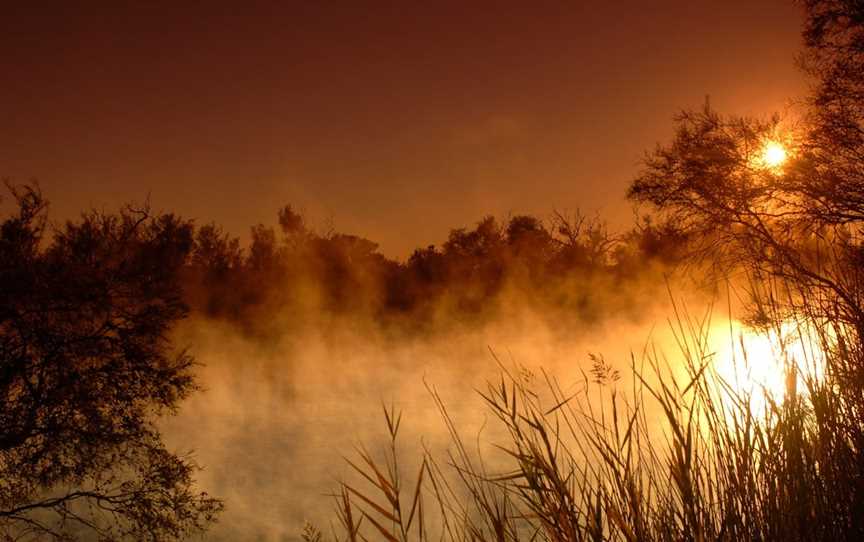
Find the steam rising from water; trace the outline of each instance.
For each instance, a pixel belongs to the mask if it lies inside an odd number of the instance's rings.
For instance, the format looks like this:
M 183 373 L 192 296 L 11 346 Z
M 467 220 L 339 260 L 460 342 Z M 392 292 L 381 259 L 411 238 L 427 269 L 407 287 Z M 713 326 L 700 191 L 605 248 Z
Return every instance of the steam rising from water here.
M 500 371 L 489 349 L 505 364 L 518 363 L 531 371 L 548 370 L 566 386 L 581 380 L 590 367 L 588 353 L 600 353 L 624 374 L 628 368 L 631 351 L 640 352 L 648 340 L 672 344 L 664 325 L 652 330 L 669 312 L 661 302 L 640 319 L 611 317 L 604 322 L 552 322 L 531 313 L 516 312 L 483 326 L 411 338 L 395 338 L 369 325 L 344 321 L 312 323 L 266 344 L 241 334 L 228 324 L 195 318 L 178 331 L 178 343 L 191 345 L 200 364 L 199 379 L 205 390 L 186 401 L 179 416 L 163 424 L 167 442 L 178 450 L 194 450 L 197 461 L 206 468 L 198 477 L 202 488 L 225 499 L 227 511 L 206 538 L 214 540 L 295 540 L 307 519 L 327 531 L 332 515 L 332 499 L 326 495 L 336 489 L 336 480 L 347 474 L 343 457 L 351 456 L 359 442 L 375 452 L 385 435 L 382 402 L 402 410 L 401 451 L 406 459 L 419 457 L 424 445 L 434 452 L 445 450 L 448 442 L 445 427 L 425 385 L 435 386 L 464 436 L 471 440 L 480 433 L 480 446 L 496 440 L 493 426 L 484 428 L 485 408 L 475 392 Z

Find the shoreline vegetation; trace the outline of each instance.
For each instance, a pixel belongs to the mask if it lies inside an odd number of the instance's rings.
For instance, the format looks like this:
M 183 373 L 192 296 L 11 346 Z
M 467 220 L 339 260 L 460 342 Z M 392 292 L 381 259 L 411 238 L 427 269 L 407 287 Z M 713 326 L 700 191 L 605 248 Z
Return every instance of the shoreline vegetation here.
M 403 263 L 381 256 L 374 242 L 355 235 L 313 230 L 289 204 L 278 211 L 278 227 L 254 226 L 248 248 L 216 226 L 130 204 L 115 214 L 93 210 L 63 224 L 51 224 L 39 185 L 6 183 L 14 208 L 0 223 L 0 532 L 2 540 L 180 540 L 204 535 L 231 504 L 198 488 L 195 458 L 166 449 L 158 421 L 177 413 L 184 399 L 202 388 L 195 359 L 175 342 L 177 325 L 188 317 L 217 320 L 264 346 L 286 333 L 344 322 L 371 327 L 389 338 L 446 337 L 461 326 L 477 326 L 525 310 L 554 323 L 594 324 L 639 316 L 656 303 L 672 274 L 687 279 L 693 292 L 739 304 L 747 331 L 729 331 L 731 364 L 720 364 L 710 313 L 692 315 L 667 289 L 677 353 L 669 358 L 650 346 L 622 364 L 595 354 L 577 382 L 496 359 L 500 373 L 476 397 L 496 425 L 492 447 L 481 447 L 479 435 L 466 435 L 433 384 L 426 387 L 450 440 L 446 452 L 400 456 L 401 413 L 385 405 L 383 423 L 390 444 L 382 451 L 343 452 L 351 474 L 336 484 L 331 528 L 308 524 L 299 534 L 306 542 L 387 540 L 506 541 L 864 541 L 864 54 L 864 8 L 859 0 L 805 0 L 804 48 L 799 62 L 813 83 L 795 125 L 781 119 L 726 116 L 706 105 L 677 115 L 672 139 L 648 153 L 627 194 L 641 213 L 632 231 L 613 236 L 600 220 L 555 212 L 549 220 L 525 215 L 481 219 L 474 227 L 454 229 L 442 245 L 419 248 Z M 770 383 L 741 374 L 770 363 L 775 372 Z
M 864 204 L 864 14 L 857 2 L 813 0 L 803 2 L 807 15 L 802 66 L 814 80 L 805 118 L 793 130 L 777 117 L 765 120 L 723 116 L 706 106 L 677 116 L 675 138 L 649 153 L 628 197 L 652 209 L 652 216 L 687 240 L 684 261 L 721 287 L 734 277 L 748 312 L 747 323 L 758 331 L 796 336 L 800 348 L 781 341 L 776 352 L 755 351 L 741 339 L 742 369 L 773 355 L 783 366 L 784 389 L 741 388 L 715 368 L 716 346 L 708 343 L 706 321 L 676 310 L 671 323 L 678 345 L 677 358 L 667 359 L 651 348 L 633 358 L 627 371 L 619 371 L 598 356 L 575 394 L 549 374 L 534 382 L 516 368 L 501 366 L 500 380 L 492 381 L 479 397 L 507 436 L 492 445 L 509 458 L 506 467 L 493 470 L 457 427 L 434 388 L 429 391 L 451 436 L 450 452 L 441 458 L 426 452 L 416 473 L 400 473 L 396 442 L 400 416 L 385 409 L 385 423 L 393 444 L 377 461 L 367 451 L 348 461 L 356 476 L 342 482 L 337 493 L 335 539 L 354 541 L 372 537 L 389 540 L 639 540 L 859 540 L 864 538 L 864 350 L 861 335 L 864 330 L 864 245 L 861 241 Z M 305 540 L 321 540 L 321 532 L 309 524 L 303 534 Z M 753 400 L 763 405 L 754 414 Z
M 477 404 L 490 415 L 494 437 L 463 434 L 435 388 L 427 384 L 429 399 L 435 404 L 451 440 L 446 454 L 426 452 L 420 457 L 399 457 L 401 413 L 384 405 L 384 426 L 391 445 L 373 453 L 362 447 L 344 457 L 352 472 L 337 488 L 332 536 L 307 523 L 303 540 L 615 540 L 857 540 L 862 534 L 858 445 L 864 426 L 849 419 L 858 415 L 862 389 L 849 383 L 861 370 L 860 350 L 847 349 L 855 334 L 831 321 L 818 329 L 794 328 L 804 342 L 820 351 L 818 371 L 814 370 L 814 359 L 778 352 L 786 361 L 786 388 L 780 393 L 757 384 L 743 389 L 717 371 L 716 342 L 709 341 L 710 315 L 697 319 L 681 313 L 671 323 L 679 348 L 670 359 L 649 346 L 620 370 L 599 355 L 576 382 L 562 382 L 554 375 L 499 361 L 500 376 L 478 392 Z

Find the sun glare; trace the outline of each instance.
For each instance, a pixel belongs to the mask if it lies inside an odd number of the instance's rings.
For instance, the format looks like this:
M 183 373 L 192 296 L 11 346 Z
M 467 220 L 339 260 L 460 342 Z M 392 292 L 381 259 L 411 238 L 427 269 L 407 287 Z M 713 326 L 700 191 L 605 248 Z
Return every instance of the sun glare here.
M 823 354 L 815 338 L 811 339 L 795 323 L 784 323 L 778 331 L 764 333 L 751 330 L 739 322 L 733 322 L 731 336 L 728 324 L 723 331 L 725 337 L 716 337 L 717 345 L 715 367 L 716 373 L 739 399 L 748 397 L 752 414 L 758 417 L 763 415 L 772 401 L 780 405 L 789 395 L 804 393 L 804 379 L 809 376 L 820 378 L 823 364 Z
M 764 165 L 770 168 L 779 168 L 787 159 L 787 152 L 784 146 L 778 142 L 774 141 L 768 141 L 763 148 L 761 158 Z

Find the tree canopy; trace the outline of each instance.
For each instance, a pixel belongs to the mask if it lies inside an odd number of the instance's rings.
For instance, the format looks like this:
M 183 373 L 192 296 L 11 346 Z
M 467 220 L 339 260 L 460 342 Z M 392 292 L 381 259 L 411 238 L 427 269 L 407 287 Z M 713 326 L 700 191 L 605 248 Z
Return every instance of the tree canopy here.
M 171 540 L 184 538 L 211 523 L 221 509 L 221 501 L 193 489 L 194 463 L 167 450 L 154 423 L 158 416 L 175 411 L 179 401 L 195 390 L 192 358 L 184 352 L 177 352 L 169 339 L 169 329 L 186 314 L 179 283 L 179 272 L 192 246 L 191 224 L 172 215 L 151 215 L 148 210 L 129 207 L 115 215 L 92 212 L 47 234 L 44 199 L 35 187 L 11 187 L 18 211 L 0 224 L 0 454 L 0 530 L 9 540 L 30 540 L 48 535 L 58 540 L 97 539 Z
M 683 113 L 676 118 L 677 132 L 672 142 L 649 153 L 643 170 L 630 187 L 629 196 L 637 202 L 650 204 L 653 215 L 694 241 L 693 248 L 726 271 L 748 267 L 755 290 L 768 279 L 778 279 L 783 288 L 782 303 L 787 309 L 819 317 L 830 316 L 864 331 L 864 274 L 864 248 L 861 243 L 864 208 L 864 11 L 860 2 L 849 0 L 807 0 L 802 64 L 814 81 L 813 90 L 797 123 L 776 117 L 765 120 L 721 115 L 709 107 Z M 767 145 L 781 144 L 788 149 L 788 158 L 783 164 L 767 164 L 763 156 Z M 754 299 L 766 292 L 752 292 Z

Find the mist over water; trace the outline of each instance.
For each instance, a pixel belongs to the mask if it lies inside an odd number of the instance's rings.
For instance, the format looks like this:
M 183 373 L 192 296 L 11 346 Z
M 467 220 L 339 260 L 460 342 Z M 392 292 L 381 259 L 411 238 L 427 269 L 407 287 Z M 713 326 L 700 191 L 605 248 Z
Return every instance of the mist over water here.
M 77 10 L 8 10 L 12 81 L 0 90 L 12 108 L 0 205 L 0 540 L 402 541 L 416 540 L 671 540 L 864 541 L 864 5 L 861 0 L 810 0 L 714 5 L 672 2 L 659 9 L 561 9 L 529 5 L 519 9 L 347 9 L 330 5 L 259 9 Z M 257 214 L 281 201 L 270 219 Z
M 387 441 L 382 405 L 393 406 L 403 414 L 399 443 L 407 472 L 411 473 L 410 461 L 420 457 L 424 446 L 434 453 L 446 451 L 450 439 L 426 385 L 436 388 L 465 439 L 482 447 L 501 441 L 477 391 L 501 372 L 495 357 L 508 369 L 518 366 L 541 379 L 543 370 L 559 379 L 563 388 L 576 387 L 590 369 L 589 353 L 601 354 L 624 375 L 628 373 L 631 352 L 638 356 L 649 340 L 660 346 L 673 344 L 666 320 L 670 309 L 660 288 L 654 300 L 638 317 L 609 315 L 604 321 L 588 322 L 573 318 L 553 320 L 525 310 L 514 310 L 487 323 L 408 337 L 389 334 L 370 324 L 318 320 L 266 342 L 244 335 L 227 323 L 201 318 L 190 319 L 177 333 L 178 345 L 190 344 L 199 363 L 199 380 L 205 390 L 185 401 L 178 416 L 165 421 L 164 429 L 169 446 L 179 451 L 190 450 L 205 470 L 199 474 L 200 487 L 225 499 L 227 511 L 206 538 L 210 540 L 296 540 L 306 520 L 329 532 L 333 501 L 327 494 L 336 491 L 339 478 L 351 475 L 342 457 L 354 457 L 356 446 L 362 444 L 374 454 Z
M 441 246 L 417 249 L 406 262 L 391 261 L 378 253 L 376 243 L 355 235 L 316 233 L 289 205 L 279 211 L 279 231 L 259 225 L 253 228 L 253 241 L 247 251 L 219 229 L 208 225 L 197 230 L 192 262 L 184 281 L 192 315 L 175 330 L 174 344 L 188 348 L 200 364 L 195 374 L 203 390 L 184 402 L 178 415 L 162 424 L 168 446 L 180 453 L 191 451 L 204 470 L 197 476 L 198 486 L 225 501 L 225 512 L 205 537 L 210 540 L 296 540 L 307 520 L 328 533 L 338 481 L 354 477 L 344 458 L 355 458 L 358 445 L 374 454 L 388 441 L 383 406 L 403 413 L 399 434 L 400 458 L 406 476 L 412 476 L 426 449 L 445 463 L 451 437 L 430 390 L 436 390 L 464 440 L 496 462 L 493 444 L 502 443 L 506 436 L 491 418 L 478 391 L 500 376 L 502 367 L 542 381 L 546 374 L 556 378 L 564 392 L 577 391 L 592 369 L 591 354 L 600 354 L 623 375 L 650 340 L 662 348 L 674 345 L 665 319 L 671 314 L 669 291 L 688 293 L 701 309 L 708 301 L 691 278 L 673 272 L 682 244 L 676 233 L 663 226 L 648 225 L 623 235 L 610 234 L 599 219 L 556 214 L 548 221 L 518 214 L 501 221 L 487 216 L 470 228 L 455 228 Z

